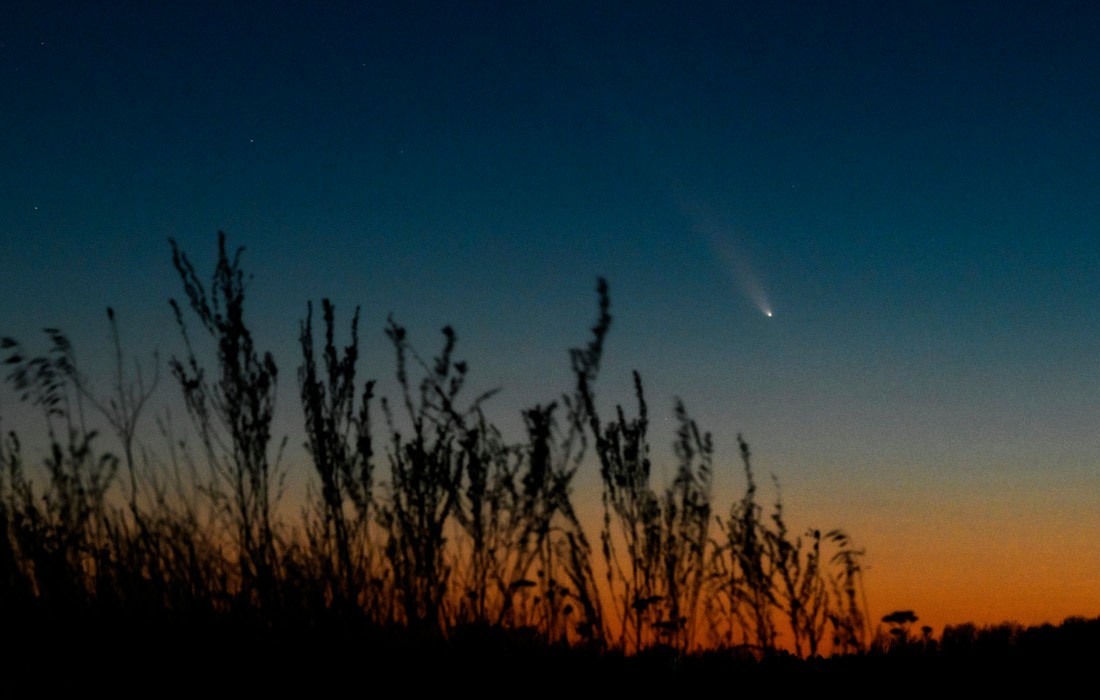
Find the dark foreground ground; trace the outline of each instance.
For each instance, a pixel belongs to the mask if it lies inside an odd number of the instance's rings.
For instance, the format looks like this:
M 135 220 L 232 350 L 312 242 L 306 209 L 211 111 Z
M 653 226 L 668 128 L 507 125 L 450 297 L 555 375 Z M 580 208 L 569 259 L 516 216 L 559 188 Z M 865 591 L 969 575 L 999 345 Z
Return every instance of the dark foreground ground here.
M 909 642 L 856 655 L 802 660 L 785 654 L 756 659 L 732 649 L 685 656 L 662 648 L 631 657 L 596 650 L 550 647 L 514 634 L 474 628 L 457 631 L 448 641 L 417 639 L 405 632 L 310 628 L 258 629 L 250 625 L 176 625 L 170 628 L 127 622 L 41 620 L 35 625 L 5 623 L 4 630 L 11 647 L 4 653 L 0 697 L 27 697 L 30 693 L 102 689 L 118 697 L 156 696 L 161 693 L 272 695 L 329 693 L 356 697 L 405 695 L 450 697 L 472 692 L 479 697 L 500 697 L 626 693 L 649 697 L 695 691 L 726 695 L 773 694 L 783 697 L 813 693 L 830 697 L 913 696 L 955 697 L 1020 692 L 1040 686 L 1050 693 L 1061 687 L 1089 695 L 1095 691 L 1100 655 L 1100 620 L 1075 620 L 1039 627 L 950 628 L 941 639 L 926 643 Z

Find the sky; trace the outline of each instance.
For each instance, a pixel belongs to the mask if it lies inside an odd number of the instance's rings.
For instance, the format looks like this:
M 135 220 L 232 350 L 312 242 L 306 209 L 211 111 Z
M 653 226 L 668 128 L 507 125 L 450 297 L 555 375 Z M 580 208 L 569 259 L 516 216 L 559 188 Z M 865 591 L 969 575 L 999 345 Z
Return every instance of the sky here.
M 362 305 L 363 375 L 392 383 L 392 353 L 382 330 L 391 312 L 426 357 L 438 351 L 446 323 L 455 327 L 475 391 L 500 387 L 488 414 L 518 437 L 520 408 L 552 400 L 571 387 L 567 350 L 585 343 L 596 314 L 596 279 L 608 279 L 614 320 L 597 389 L 602 406 L 632 405 L 631 369 L 641 372 L 653 417 L 655 456 L 671 464 L 674 398 L 716 439 L 720 493 L 739 496 L 738 432 L 752 445 L 758 476 L 777 475 L 788 518 L 799 527 L 844 528 L 866 552 L 866 583 L 873 614 L 913 608 L 924 623 L 1042 621 L 1100 613 L 1100 376 L 1100 198 L 1100 7 L 1093 3 L 956 2 L 576 3 L 441 2 L 295 3 L 242 1 L 231 3 L 5 3 L 0 14 L 0 333 L 44 350 L 43 327 L 60 327 L 72 338 L 86 373 L 106 383 L 110 348 L 104 309 L 115 308 L 128 353 L 163 358 L 158 406 L 181 408 L 163 359 L 183 350 L 167 299 L 183 295 L 167 239 L 174 238 L 204 275 L 212 271 L 220 229 L 252 273 L 245 313 L 261 348 L 271 349 L 280 367 L 280 430 L 291 437 L 290 461 L 305 459 L 295 402 L 298 328 L 309 300 L 332 298 L 343 323 Z M 25 419 L 9 387 L 2 387 L 0 414 L 7 428 Z M 581 475 L 576 500 L 598 504 L 596 477 Z

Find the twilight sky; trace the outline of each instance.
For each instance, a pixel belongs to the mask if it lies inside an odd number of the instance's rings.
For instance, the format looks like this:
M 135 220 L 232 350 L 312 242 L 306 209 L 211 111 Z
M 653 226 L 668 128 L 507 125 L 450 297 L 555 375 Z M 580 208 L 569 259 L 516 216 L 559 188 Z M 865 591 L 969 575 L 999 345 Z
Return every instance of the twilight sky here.
M 584 343 L 596 310 L 595 279 L 609 279 L 614 320 L 598 390 L 606 406 L 631 402 L 631 368 L 646 380 L 656 458 L 670 456 L 673 397 L 680 396 L 703 427 L 715 432 L 726 497 L 741 488 L 734 437 L 744 432 L 769 500 L 768 472 L 780 477 L 787 514 L 797 528 L 842 526 L 866 549 L 872 613 L 912 607 L 924 622 L 1033 622 L 1100 613 L 1100 196 L 1100 7 L 1094 3 L 936 2 L 588 3 L 396 2 L 305 5 L 243 1 L 226 4 L 6 3 L 0 13 L 0 333 L 44 349 L 41 326 L 59 326 L 71 335 L 90 375 L 101 377 L 109 349 L 103 309 L 114 305 L 130 352 L 180 352 L 167 300 L 182 293 L 166 239 L 173 236 L 207 275 L 221 228 L 255 274 L 246 311 L 260 346 L 274 351 L 280 367 L 281 427 L 297 446 L 297 329 L 308 299 L 331 297 L 342 320 L 362 304 L 366 376 L 389 378 L 393 363 L 382 329 L 391 311 L 426 356 L 436 352 L 443 324 L 455 326 L 475 390 L 503 387 L 488 413 L 518 437 L 518 409 L 554 398 L 570 386 L 567 348 Z M 22 425 L 9 387 L 0 397 L 4 425 Z M 165 376 L 158 399 L 179 411 L 178 390 Z M 578 502 L 597 504 L 592 476 L 578 483 Z

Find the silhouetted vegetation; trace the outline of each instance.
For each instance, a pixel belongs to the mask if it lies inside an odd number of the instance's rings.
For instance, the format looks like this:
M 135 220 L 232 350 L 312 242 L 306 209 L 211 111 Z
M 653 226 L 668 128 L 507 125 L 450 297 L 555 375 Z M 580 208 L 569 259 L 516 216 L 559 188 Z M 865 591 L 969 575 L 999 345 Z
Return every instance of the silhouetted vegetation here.
M 250 639 L 246 657 L 271 663 L 277 641 L 289 639 L 319 655 L 346 648 L 372 649 L 380 661 L 414 648 L 443 664 L 470 645 L 512 655 L 515 672 L 545 655 L 568 653 L 574 668 L 617 668 L 635 655 L 655 674 L 690 668 L 704 676 L 715 663 L 778 664 L 831 651 L 852 656 L 1026 654 L 1043 647 L 1052 630 L 948 628 L 940 640 L 912 636 L 910 610 L 883 617 L 893 631 L 872 641 L 862 589 L 862 555 L 842 530 L 791 535 L 778 494 L 769 517 L 759 503 L 749 445 L 737 435 L 745 494 L 722 511 L 712 501 L 716 443 L 676 401 L 675 475 L 667 485 L 653 482 L 648 414 L 641 376 L 634 374 L 635 414 L 617 406 L 611 421 L 600 417 L 594 393 L 611 318 L 608 285 L 599 280 L 597 318 L 587 343 L 569 353 L 574 384 L 556 400 L 524 410 L 525 439 L 510 444 L 485 414 L 492 391 L 467 399 L 468 365 L 457 358 L 458 335 L 447 326 L 438 355 L 425 361 L 392 317 L 384 330 L 394 350 L 397 396 L 376 398 L 374 381 L 359 377 L 359 309 L 352 313 L 347 345 L 339 346 L 335 307 L 322 300 L 319 346 L 310 303 L 300 326 L 302 361 L 297 373 L 306 447 L 314 473 L 298 522 L 279 516 L 282 444 L 272 434 L 278 372 L 273 356 L 259 350 L 245 321 L 242 249 L 230 254 L 220 234 L 215 269 L 208 283 L 173 241 L 170 250 L 187 302 L 170 301 L 185 351 L 168 362 L 192 426 L 181 437 L 168 414 L 155 417 L 160 449 L 137 434 L 155 418 L 142 415 L 159 377 L 157 365 L 128 374 L 115 314 L 108 310 L 116 369 L 110 395 L 99 398 L 77 368 L 75 351 L 61 330 L 47 329 L 48 350 L 39 356 L 5 337 L 8 385 L 44 420 L 46 453 L 41 465 L 28 465 L 21 439 L 10 431 L 0 441 L 0 611 L 5 627 L 42 641 L 55 634 L 87 640 L 111 630 L 137 648 L 145 638 L 205 639 L 208 645 Z M 597 553 L 573 505 L 572 484 L 579 469 L 598 468 L 603 491 Z M 1095 646 L 1097 622 L 1072 621 L 1058 633 L 1075 649 Z M 116 442 L 107 447 L 85 414 L 85 403 L 107 423 Z M 200 327 L 214 355 L 206 358 L 187 320 Z

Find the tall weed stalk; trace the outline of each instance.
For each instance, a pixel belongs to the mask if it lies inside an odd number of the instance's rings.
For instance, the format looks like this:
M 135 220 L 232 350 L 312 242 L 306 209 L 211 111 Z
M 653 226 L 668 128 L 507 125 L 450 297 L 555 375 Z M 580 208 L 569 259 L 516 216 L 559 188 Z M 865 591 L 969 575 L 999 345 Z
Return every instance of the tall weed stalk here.
M 377 619 L 381 605 L 375 546 L 371 540 L 371 527 L 374 472 L 370 411 L 375 382 L 365 381 L 361 393 L 356 383 L 356 365 L 359 353 L 359 308 L 355 310 L 351 323 L 349 344 L 340 351 L 335 344 L 335 310 L 328 298 L 322 301 L 324 332 L 324 344 L 321 350 L 323 366 L 319 367 L 314 347 L 311 303 L 307 308 L 307 315 L 301 326 L 300 339 L 303 357 L 298 376 L 308 449 L 321 485 L 318 500 L 310 503 L 306 518 L 306 531 L 311 561 L 318 565 L 311 578 L 323 587 L 323 604 L 346 612 L 349 606 L 370 611 Z
M 268 454 L 277 383 L 277 368 L 271 353 L 260 354 L 244 321 L 245 276 L 240 265 L 243 248 L 238 248 L 233 257 L 228 256 L 224 234 L 219 232 L 217 263 L 208 290 L 186 255 L 172 239 L 172 260 L 184 286 L 190 308 L 216 346 L 214 379 L 209 379 L 206 367 L 200 362 L 191 341 L 181 306 L 174 298 L 170 302 L 186 346 L 185 358 L 172 357 L 169 367 L 183 390 L 184 400 L 209 465 L 219 485 L 228 492 L 228 510 L 235 530 L 240 578 L 245 594 L 260 605 L 271 604 L 275 593 L 276 541 L 271 509 L 281 483 L 280 459 L 271 460 Z

